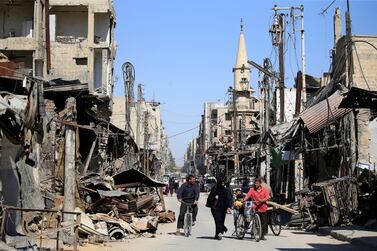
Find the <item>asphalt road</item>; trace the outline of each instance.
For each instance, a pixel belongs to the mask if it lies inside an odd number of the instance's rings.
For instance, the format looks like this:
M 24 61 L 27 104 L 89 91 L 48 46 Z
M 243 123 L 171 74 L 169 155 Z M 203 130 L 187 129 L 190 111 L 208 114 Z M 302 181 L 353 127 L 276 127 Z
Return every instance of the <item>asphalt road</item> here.
M 155 238 L 140 238 L 128 240 L 120 243 L 112 243 L 97 249 L 103 251 L 119 251 L 117 250 L 138 251 L 144 250 L 151 251 L 210 251 L 253 250 L 263 251 L 272 250 L 283 250 L 296 251 L 317 250 L 340 251 L 359 250 L 361 249 L 348 243 L 336 240 L 328 236 L 322 236 L 297 230 L 283 230 L 280 236 L 275 236 L 268 234 L 265 241 L 256 242 L 247 235 L 245 239 L 239 240 L 232 236 L 234 229 L 232 219 L 232 215 L 227 215 L 226 224 L 229 230 L 221 241 L 213 239 L 214 233 L 214 224 L 212 216 L 208 208 L 204 207 L 206 195 L 202 194 L 199 206 L 199 212 L 196 226 L 193 227 L 193 231 L 191 237 L 178 236 L 174 235 L 176 228 L 176 223 L 168 224 L 160 224 L 158 232 Z M 178 203 L 175 197 L 165 197 L 167 207 L 178 214 Z

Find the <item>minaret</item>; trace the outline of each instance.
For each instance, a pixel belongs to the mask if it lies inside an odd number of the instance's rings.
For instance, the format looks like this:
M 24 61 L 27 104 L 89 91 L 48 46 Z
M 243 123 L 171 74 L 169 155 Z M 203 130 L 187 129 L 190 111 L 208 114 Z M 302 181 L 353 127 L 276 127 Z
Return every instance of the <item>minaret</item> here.
M 237 91 L 250 91 L 249 83 L 250 77 L 250 67 L 247 61 L 247 54 L 245 40 L 243 32 L 243 22 L 241 18 L 241 28 L 239 40 L 238 51 L 237 55 L 236 64 L 233 70 L 234 74 L 234 89 Z
M 241 18 L 241 27 L 239 41 L 237 56 L 236 63 L 235 67 L 233 68 L 234 76 L 234 97 L 236 104 L 237 108 L 242 110 L 251 108 L 251 96 L 254 91 L 250 87 L 250 66 L 247 60 L 247 56 L 246 45 L 243 30 L 243 22 Z

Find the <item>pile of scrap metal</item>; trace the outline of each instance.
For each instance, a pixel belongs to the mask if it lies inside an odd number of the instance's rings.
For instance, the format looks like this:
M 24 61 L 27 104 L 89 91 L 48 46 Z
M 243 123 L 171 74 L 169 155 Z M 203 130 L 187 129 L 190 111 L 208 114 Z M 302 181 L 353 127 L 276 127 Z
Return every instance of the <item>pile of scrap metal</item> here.
M 359 214 L 355 221 L 356 224 L 365 226 L 366 229 L 377 229 L 377 177 L 375 173 L 367 169 L 362 169 L 359 175 L 357 180 L 359 185 Z
M 293 215 L 287 226 L 299 226 L 306 229 L 308 231 L 312 231 L 318 229 L 318 227 L 328 225 L 332 226 L 343 225 L 350 225 L 358 213 L 358 187 L 357 180 L 353 177 L 347 177 L 349 176 L 316 183 L 311 186 L 312 190 L 306 189 L 302 190 L 296 193 L 298 200 L 298 204 L 296 204 L 300 214 Z
M 79 194 L 84 206 L 83 211 L 87 212 L 82 217 L 83 226 L 80 228 L 82 236 L 101 241 L 105 238 L 115 239 L 119 240 L 131 235 L 134 236 L 145 232 L 154 233 L 157 229 L 159 222 L 167 223 L 175 221 L 175 217 L 174 212 L 169 211 L 165 211 L 162 190 L 165 184 L 154 180 L 135 169 L 131 169 L 117 174 L 112 177 L 108 176 L 102 177 L 97 174 L 86 175 L 80 179 Z

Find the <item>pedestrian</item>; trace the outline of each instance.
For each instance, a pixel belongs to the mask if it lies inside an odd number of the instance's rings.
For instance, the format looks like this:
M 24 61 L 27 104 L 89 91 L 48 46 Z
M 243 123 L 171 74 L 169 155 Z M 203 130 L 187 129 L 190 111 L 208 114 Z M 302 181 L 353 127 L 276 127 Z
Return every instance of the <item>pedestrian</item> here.
M 262 181 L 259 177 L 254 180 L 254 185 L 249 191 L 246 196 L 244 200 L 246 201 L 251 200 L 253 201 L 253 207 L 259 216 L 261 221 L 262 229 L 262 233 L 261 240 L 266 240 L 265 235 L 267 234 L 268 230 L 268 223 L 267 212 L 268 208 L 266 203 L 270 197 L 269 196 L 269 191 L 265 188 L 262 185 Z
M 179 189 L 179 185 L 180 183 L 178 178 L 174 178 L 174 184 L 173 188 L 175 193 L 177 193 L 178 189 Z
M 249 182 L 248 178 L 244 178 L 243 180 L 241 189 L 242 193 L 247 193 L 249 190 L 250 189 Z
M 193 175 L 188 175 L 186 179 L 186 182 L 178 189 L 177 194 L 177 198 L 180 203 L 181 203 L 179 215 L 177 223 L 177 228 L 176 235 L 180 235 L 182 234 L 180 230 L 183 229 L 184 223 L 184 218 L 187 208 L 187 204 L 191 204 L 192 206 L 192 217 L 193 221 L 192 225 L 194 226 L 196 222 L 196 218 L 198 213 L 198 206 L 197 206 L 200 194 L 199 186 L 198 185 L 195 181 L 195 176 Z
M 217 179 L 217 183 L 211 190 L 207 200 L 206 206 L 210 208 L 216 226 L 215 231 L 215 239 L 221 240 L 224 233 L 228 230 L 224 224 L 225 223 L 226 213 L 231 213 L 232 201 L 232 196 L 228 188 L 226 188 L 222 179 Z
M 172 175 L 169 179 L 169 191 L 171 196 L 173 196 L 175 184 L 175 179 Z

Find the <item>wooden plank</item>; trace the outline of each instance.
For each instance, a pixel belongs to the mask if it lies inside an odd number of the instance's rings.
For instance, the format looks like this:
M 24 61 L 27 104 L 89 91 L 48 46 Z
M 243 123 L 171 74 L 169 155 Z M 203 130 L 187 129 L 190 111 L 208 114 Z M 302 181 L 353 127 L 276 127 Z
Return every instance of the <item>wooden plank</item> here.
M 277 203 L 269 201 L 266 202 L 266 203 L 268 206 L 272 206 L 274 208 L 280 209 L 289 213 L 293 214 L 297 214 L 300 212 L 293 209 L 283 205 L 281 205 Z

